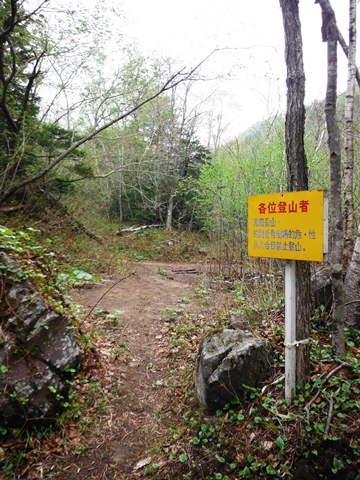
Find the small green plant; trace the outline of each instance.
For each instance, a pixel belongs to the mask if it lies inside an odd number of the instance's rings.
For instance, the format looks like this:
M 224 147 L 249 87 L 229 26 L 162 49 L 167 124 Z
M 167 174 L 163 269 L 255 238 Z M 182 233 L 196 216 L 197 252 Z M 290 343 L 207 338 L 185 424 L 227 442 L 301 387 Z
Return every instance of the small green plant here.
M 3 466 L 2 468 L 3 472 L 7 475 L 11 475 L 12 472 L 14 468 L 14 464 L 13 463 L 9 463 L 9 464 Z
M 284 440 L 280 437 L 279 436 L 276 440 L 276 443 L 279 448 L 281 452 L 283 452 L 285 444 Z
M 335 474 L 339 472 L 343 467 L 342 463 L 335 457 L 334 457 L 333 461 L 333 465 L 332 472 Z
M 145 254 L 137 252 L 131 252 L 130 255 L 135 258 L 135 259 L 139 261 L 143 261 L 148 259 L 148 256 Z
M 184 310 L 175 308 L 167 307 L 165 310 L 163 309 L 160 310 L 160 313 L 165 314 L 166 314 L 166 317 L 164 319 L 165 322 L 170 322 L 174 321 L 177 317 L 178 315 L 182 314 L 183 311 Z
M 96 282 L 101 281 L 102 277 L 98 275 L 93 275 L 85 271 L 75 268 L 69 268 L 67 273 L 60 273 L 58 277 L 58 285 L 64 288 L 69 287 L 79 287 L 83 286 L 87 282 Z
M 86 449 L 87 448 L 83 445 L 80 445 L 80 446 L 76 448 L 75 453 L 75 455 L 79 455 L 78 456 L 82 454 Z

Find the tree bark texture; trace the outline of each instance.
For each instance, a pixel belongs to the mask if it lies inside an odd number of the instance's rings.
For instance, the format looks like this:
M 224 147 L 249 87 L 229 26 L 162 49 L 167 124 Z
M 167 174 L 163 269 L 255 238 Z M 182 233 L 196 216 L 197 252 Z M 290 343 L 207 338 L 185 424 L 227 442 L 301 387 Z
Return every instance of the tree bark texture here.
M 345 325 L 351 330 L 360 330 L 360 284 L 359 280 L 360 276 L 360 229 L 359 227 L 358 235 L 355 243 L 354 252 L 352 258 L 345 280 L 346 301 L 345 312 Z
M 166 230 L 171 230 L 172 228 L 172 223 L 174 204 L 174 189 L 172 188 L 170 193 L 169 195 L 168 206 L 166 224 Z
M 354 210 L 353 183 L 354 161 L 354 126 L 353 122 L 354 114 L 354 100 L 355 88 L 356 66 L 356 0 L 349 0 L 350 7 L 349 16 L 349 37 L 348 60 L 348 74 L 345 109 L 345 151 L 344 174 L 344 270 L 346 271 L 352 255 L 354 246 Z
M 288 166 L 288 191 L 300 191 L 308 189 L 308 173 L 304 142 L 305 118 L 305 108 L 304 104 L 305 94 L 305 75 L 304 71 L 301 27 L 298 4 L 300 0 L 279 0 L 282 11 L 285 36 L 285 55 L 287 70 L 287 107 L 285 129 L 287 168 Z M 309 339 L 310 334 L 311 294 L 310 288 L 311 282 L 309 262 L 296 261 L 296 289 L 297 303 L 296 308 L 297 314 L 296 337 L 297 341 Z M 299 344 L 297 349 L 296 368 L 296 383 L 302 385 L 308 381 L 310 373 L 310 344 Z
M 354 155 L 354 146 L 353 109 L 354 90 L 352 90 L 352 84 L 349 83 L 352 81 L 353 70 L 356 70 L 355 62 L 356 50 L 356 0 L 350 0 L 349 45 L 349 50 L 348 54 L 349 62 L 349 72 L 347 98 L 345 115 L 347 131 L 346 129 L 345 148 L 346 155 L 344 175 L 345 187 L 345 211 L 350 208 L 347 202 L 346 193 L 349 188 L 348 183 L 352 182 Z M 345 313 L 345 324 L 350 330 L 360 329 L 360 286 L 359 282 L 360 274 L 360 229 L 359 229 L 350 264 L 346 274 L 344 287 L 346 296 Z M 347 224 L 345 226 L 345 249 L 349 248 L 349 228 Z M 348 165 L 348 158 L 352 160 L 352 164 Z M 345 212 L 345 222 L 349 220 Z M 348 136 L 348 121 L 349 123 L 349 139 Z M 351 169 L 351 178 L 350 178 L 349 166 Z M 348 93 L 349 95 L 349 105 L 348 102 Z M 353 213 L 353 202 L 352 205 L 351 203 Z
M 337 53 L 338 31 L 334 12 L 328 0 L 318 0 L 322 10 L 323 26 L 323 40 L 327 42 L 328 69 L 326 98 L 325 103 L 325 112 L 329 139 L 328 141 L 330 153 L 330 197 L 331 201 L 330 205 L 332 246 L 330 260 L 332 272 L 333 298 L 332 331 L 333 353 L 338 356 L 344 354 L 344 331 L 345 299 L 343 277 L 343 225 L 341 203 L 341 199 L 342 195 L 341 190 L 342 181 L 341 160 L 341 149 L 340 134 L 338 125 L 336 112 L 337 90 Z

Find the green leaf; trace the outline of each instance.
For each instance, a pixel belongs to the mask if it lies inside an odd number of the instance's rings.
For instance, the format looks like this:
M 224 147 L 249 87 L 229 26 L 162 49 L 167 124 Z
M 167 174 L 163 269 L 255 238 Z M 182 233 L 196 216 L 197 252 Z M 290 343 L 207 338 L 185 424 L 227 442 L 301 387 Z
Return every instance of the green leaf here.
M 250 478 L 251 474 L 251 472 L 249 468 L 249 467 L 246 466 L 240 473 L 240 475 L 241 475 L 245 478 Z
M 284 442 L 282 438 L 280 437 L 279 436 L 276 440 L 276 443 L 280 450 L 283 450 L 284 448 Z
M 73 274 L 77 279 L 82 280 L 88 280 L 88 281 L 92 279 L 92 275 L 88 274 L 88 273 L 81 270 L 73 270 Z
M 179 461 L 183 463 L 184 463 L 188 460 L 188 456 L 185 454 L 181 454 L 179 457 Z
M 102 280 L 102 277 L 99 275 L 96 275 L 92 276 L 91 280 L 94 282 L 97 282 Z
M 272 465 L 268 465 L 266 468 L 266 472 L 269 474 L 275 475 L 276 474 L 276 470 L 274 469 Z
M 335 457 L 334 456 L 333 462 L 334 468 L 332 469 L 333 473 L 337 473 L 342 467 L 342 463 Z
M 0 227 L 0 234 L 5 236 L 9 236 L 14 235 L 14 232 L 12 230 L 8 229 L 7 229 L 4 227 Z

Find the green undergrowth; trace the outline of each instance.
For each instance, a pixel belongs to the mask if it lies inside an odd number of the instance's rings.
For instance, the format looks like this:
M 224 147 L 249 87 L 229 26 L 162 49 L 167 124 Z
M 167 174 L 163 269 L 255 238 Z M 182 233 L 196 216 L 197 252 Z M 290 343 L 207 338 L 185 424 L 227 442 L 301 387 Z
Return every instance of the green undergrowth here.
M 120 228 L 124 230 L 141 226 L 128 223 L 111 222 L 105 218 L 100 218 L 95 214 L 83 219 L 83 223 L 91 237 L 83 231 L 68 227 L 64 228 L 59 223 L 59 219 L 55 214 L 47 212 L 47 217 L 41 220 L 37 217 L 29 218 L 18 213 L 13 217 L 0 214 L 0 223 L 15 231 L 25 231 L 29 232 L 29 228 L 33 230 L 33 237 L 48 250 L 55 252 L 59 263 L 65 269 L 71 268 L 81 270 L 91 274 L 109 275 L 117 273 L 125 274 L 131 267 L 135 263 L 146 260 L 151 261 L 172 261 L 193 262 L 211 258 L 212 252 L 207 239 L 201 232 L 189 232 L 179 229 L 168 231 L 164 228 L 148 228 L 133 232 L 123 232 L 120 237 L 117 233 Z
M 198 346 L 198 337 L 206 326 L 216 329 L 225 327 L 230 314 L 244 307 L 244 298 L 238 289 L 230 293 L 231 300 L 224 309 L 224 302 L 210 318 L 203 299 L 211 292 L 206 292 L 205 284 L 200 282 L 197 292 L 204 314 L 190 315 L 186 312 L 186 305 L 180 301 L 180 308 L 163 311 L 163 320 L 169 329 L 169 356 L 173 365 L 171 379 L 168 384 L 168 405 L 176 414 L 176 421 L 169 429 L 169 436 L 156 449 L 162 453 L 153 453 L 152 463 L 144 468 L 144 475 L 149 478 L 164 479 L 182 478 L 189 479 L 258 479 L 302 478 L 304 465 L 308 468 L 307 478 L 344 478 L 348 474 L 359 480 L 360 464 L 360 421 L 358 413 L 360 405 L 360 369 L 359 350 L 360 332 L 346 332 L 347 354 L 343 359 L 333 359 L 331 352 L 331 334 L 328 322 L 324 325 L 321 311 L 314 313 L 311 343 L 311 380 L 304 386 L 298 386 L 292 404 L 288 405 L 285 399 L 284 383 L 283 322 L 283 305 L 267 309 L 260 326 L 253 326 L 254 333 L 268 338 L 274 349 L 274 360 L 268 380 L 256 389 L 248 388 L 244 399 L 235 398 L 222 409 L 210 414 L 197 406 L 193 377 Z M 283 303 L 280 296 L 278 303 Z
M 128 258 L 138 260 L 173 261 L 194 262 L 200 259 L 207 258 L 206 254 L 210 255 L 210 250 L 205 248 L 208 242 L 204 236 L 200 233 L 191 233 L 181 230 L 175 230 L 167 231 L 162 228 L 151 228 L 132 233 L 123 232 L 122 236 L 117 236 L 117 248 L 119 252 L 124 254 Z
M 121 317 L 122 311 L 104 312 L 97 308 L 91 313 L 91 330 L 88 335 L 83 329 L 84 314 L 68 294 L 71 289 L 86 286 L 99 281 L 105 276 L 111 274 L 126 275 L 133 263 L 143 258 L 153 258 L 149 253 L 149 244 L 166 245 L 166 259 L 177 258 L 189 251 L 189 244 L 196 251 L 195 244 L 202 237 L 190 236 L 186 239 L 183 232 L 172 232 L 172 237 L 180 239 L 168 245 L 165 240 L 170 236 L 162 230 L 151 232 L 145 236 L 138 234 L 127 239 L 122 237 L 120 241 L 132 246 L 125 252 L 119 247 L 120 237 L 114 235 L 114 226 L 108 225 L 104 228 L 96 230 L 96 235 L 102 237 L 100 243 L 72 230 L 62 230 L 54 227 L 50 220 L 45 228 L 39 229 L 44 225 L 32 226 L 30 220 L 18 216 L 11 221 L 2 217 L 6 221 L 0 227 L 0 251 L 17 261 L 22 270 L 14 271 L 15 281 L 30 280 L 37 292 L 58 312 L 70 317 L 79 332 L 83 353 L 82 364 L 78 372 L 69 371 L 70 382 L 69 397 L 65 400 L 59 398 L 64 408 L 52 427 L 40 427 L 27 431 L 26 428 L 18 429 L 0 429 L 0 469 L 4 475 L 25 475 L 29 466 L 53 451 L 63 452 L 72 424 L 76 423 L 76 430 L 82 432 L 91 431 L 95 423 L 94 416 L 105 415 L 113 403 L 113 394 L 104 395 L 102 383 L 88 380 L 89 365 L 96 366 L 96 356 L 93 352 L 93 342 L 98 338 L 108 338 L 112 356 L 129 361 L 130 357 L 125 338 L 119 340 L 121 333 Z M 122 381 L 116 385 L 116 396 L 122 401 Z M 81 445 L 76 448 L 75 454 L 80 455 L 85 447 Z M 96 398 L 96 412 L 89 407 Z M 164 259 L 160 251 L 157 258 Z
M 360 478 L 356 476 L 360 470 L 360 426 L 359 422 L 360 390 L 359 332 L 346 332 L 347 355 L 338 360 L 332 357 L 330 321 L 322 310 L 314 312 L 312 319 L 311 346 L 311 377 L 308 384 L 298 387 L 291 406 L 284 399 L 284 310 L 283 279 L 279 271 L 261 263 L 252 262 L 242 277 L 235 280 L 221 275 L 202 275 L 193 291 L 197 306 L 196 311 L 188 309 L 189 297 L 178 298 L 178 305 L 164 308 L 160 313 L 167 344 L 167 376 L 153 386 L 163 389 L 165 405 L 156 414 L 168 424 L 168 434 L 147 453 L 152 460 L 138 471 L 140 476 L 156 479 L 258 479 L 302 478 L 305 470 L 307 479 Z M 198 246 L 205 247 L 201 236 L 186 236 L 184 232 L 172 232 L 173 245 L 164 246 L 169 237 L 164 231 L 155 229 L 118 238 L 104 233 L 102 246 L 84 237 L 71 239 L 71 234 L 49 235 L 49 231 L 38 232 L 31 228 L 13 230 L 7 226 L 0 230 L 2 249 L 23 262 L 26 274 L 33 276 L 54 303 L 60 300 L 62 290 L 97 280 L 95 273 L 126 273 L 129 263 L 143 259 L 184 260 L 184 249 L 187 244 L 188 261 L 196 258 Z M 256 389 L 248 388 L 244 398 L 235 398 L 221 409 L 211 414 L 198 407 L 194 386 L 194 374 L 198 349 L 205 327 L 216 329 L 225 328 L 233 316 L 247 319 L 249 329 L 268 340 L 272 346 L 274 360 L 268 379 Z M 90 373 L 96 364 L 95 354 L 91 351 L 91 341 L 106 339 L 109 358 L 130 361 L 126 338 L 122 336 L 122 311 L 105 312 L 96 307 L 88 319 L 91 323 L 92 331 L 88 339 L 89 352 L 81 372 L 77 374 L 74 397 L 52 431 L 33 433 L 31 440 L 21 440 L 25 452 L 31 442 L 46 444 L 47 436 L 52 439 L 51 449 L 61 451 L 76 421 L 76 429 L 85 432 L 98 427 L 98 419 L 105 418 L 115 401 L 121 403 L 127 394 L 124 384 L 120 379 L 105 395 L 102 383 L 91 381 Z M 11 475 L 23 468 L 24 458 L 19 446 L 8 463 L 3 464 L 3 473 Z M 37 278 L 33 268 L 35 262 L 45 264 Z M 78 444 L 74 452 L 75 456 L 82 454 L 87 445 Z M 42 456 L 36 451 L 33 456 L 34 463 Z M 158 275 L 167 275 L 166 269 L 159 268 Z M 60 262 L 53 261 L 59 250 Z M 173 418 L 166 417 L 169 411 L 173 412 Z
M 13 270 L 11 279 L 15 282 L 20 282 L 29 279 L 31 282 L 36 292 L 42 295 L 51 307 L 59 313 L 66 314 L 73 317 L 73 311 L 69 302 L 69 297 L 66 296 L 64 286 L 68 286 L 71 281 L 79 281 L 79 271 L 72 271 L 68 276 L 68 282 L 61 278 L 61 273 L 54 251 L 40 244 L 36 238 L 38 231 L 31 227 L 21 230 L 16 231 L 4 226 L 0 225 L 0 242 L 1 248 L 0 253 L 7 255 L 16 262 L 18 266 Z

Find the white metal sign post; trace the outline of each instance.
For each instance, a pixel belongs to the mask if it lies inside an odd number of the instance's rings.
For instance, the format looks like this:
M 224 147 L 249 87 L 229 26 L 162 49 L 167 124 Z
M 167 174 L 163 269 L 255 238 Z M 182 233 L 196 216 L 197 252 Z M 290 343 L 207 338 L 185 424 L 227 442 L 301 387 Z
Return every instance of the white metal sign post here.
M 285 269 L 285 398 L 288 403 L 291 402 L 296 390 L 296 260 L 291 260 L 286 262 Z
M 307 343 L 310 339 L 296 340 L 296 260 L 322 262 L 328 251 L 327 241 L 328 233 L 328 208 L 327 199 L 323 191 L 303 191 L 301 192 L 287 192 L 252 196 L 248 196 L 248 256 L 286 259 L 285 273 L 285 400 L 290 403 L 296 391 L 296 351 L 299 344 Z

